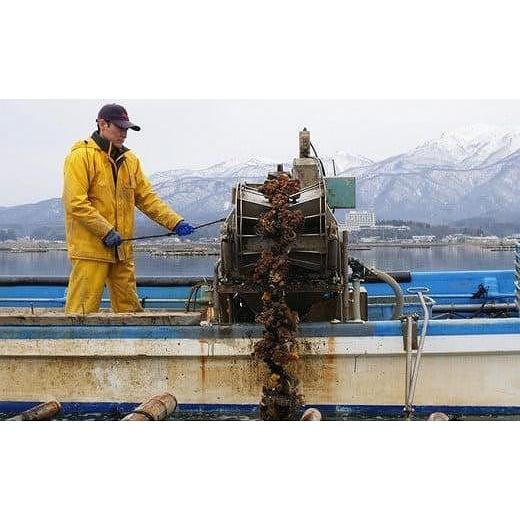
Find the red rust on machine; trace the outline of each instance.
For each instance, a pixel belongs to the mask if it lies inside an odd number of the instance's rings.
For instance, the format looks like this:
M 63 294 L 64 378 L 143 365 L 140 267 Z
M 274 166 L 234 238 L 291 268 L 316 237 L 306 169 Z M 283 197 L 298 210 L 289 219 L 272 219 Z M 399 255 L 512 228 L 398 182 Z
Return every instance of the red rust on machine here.
M 36 406 L 17 415 L 8 419 L 8 420 L 13 421 L 28 421 L 47 420 L 53 417 L 59 413 L 61 409 L 60 403 L 56 401 L 50 401 Z
M 295 334 L 299 319 L 298 314 L 289 308 L 285 301 L 285 289 L 289 268 L 289 252 L 296 239 L 297 232 L 303 227 L 304 217 L 300 211 L 289 210 L 290 198 L 300 190 L 300 183 L 284 173 L 275 178 L 267 181 L 259 190 L 271 203 L 272 208 L 260 216 L 256 232 L 262 237 L 273 241 L 271 247 L 263 250 L 254 270 L 253 279 L 263 287 L 262 302 L 263 308 L 256 320 L 264 326 L 263 338 L 254 345 L 254 357 L 266 363 L 270 372 L 267 381 L 263 387 L 263 393 L 260 405 L 260 416 L 262 420 L 289 420 L 295 418 L 303 403 L 303 397 L 299 391 L 299 380 L 290 372 L 290 364 L 299 359 L 299 344 Z
M 122 419 L 124 421 L 159 421 L 163 420 L 173 413 L 177 406 L 177 400 L 171 393 L 164 393 L 153 397 L 139 406 L 129 414 Z

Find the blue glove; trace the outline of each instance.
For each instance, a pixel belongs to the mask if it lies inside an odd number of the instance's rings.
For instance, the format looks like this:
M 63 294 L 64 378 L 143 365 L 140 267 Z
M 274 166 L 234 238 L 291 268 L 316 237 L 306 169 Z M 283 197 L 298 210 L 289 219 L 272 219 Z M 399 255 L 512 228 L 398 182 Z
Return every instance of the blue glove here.
M 103 239 L 104 244 L 108 247 L 111 248 L 115 247 L 120 246 L 122 242 L 122 238 L 120 234 L 114 229 L 112 229 Z
M 179 236 L 184 236 L 189 235 L 193 233 L 194 229 L 191 225 L 183 221 L 179 222 L 173 230 L 174 234 L 175 233 Z

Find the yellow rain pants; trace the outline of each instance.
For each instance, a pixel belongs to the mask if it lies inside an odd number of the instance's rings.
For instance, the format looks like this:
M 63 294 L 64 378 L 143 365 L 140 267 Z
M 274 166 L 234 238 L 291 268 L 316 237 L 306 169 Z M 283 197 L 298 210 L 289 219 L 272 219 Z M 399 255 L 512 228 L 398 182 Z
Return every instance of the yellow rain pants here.
M 135 270 L 134 261 L 116 261 L 115 263 L 76 259 L 71 259 L 72 269 L 67 294 L 65 312 L 70 313 L 86 314 L 99 311 L 103 292 L 105 284 L 109 290 L 112 311 L 117 313 L 124 312 L 139 312 L 143 310 L 138 298 L 136 287 Z

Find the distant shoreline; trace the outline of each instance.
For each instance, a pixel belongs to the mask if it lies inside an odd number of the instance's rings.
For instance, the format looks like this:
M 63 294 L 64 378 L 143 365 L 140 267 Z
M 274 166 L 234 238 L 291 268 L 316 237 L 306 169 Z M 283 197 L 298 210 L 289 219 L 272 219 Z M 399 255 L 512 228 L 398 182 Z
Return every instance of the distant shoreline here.
M 360 251 L 375 248 L 426 249 L 428 248 L 478 246 L 483 249 L 494 250 L 514 250 L 514 243 L 502 239 L 488 240 L 470 240 L 462 242 L 425 241 L 408 241 L 349 242 L 347 249 L 353 251 Z M 220 245 L 217 241 L 209 242 L 188 242 L 157 241 L 133 245 L 135 252 L 147 253 L 152 256 L 218 256 L 220 252 Z M 66 251 L 66 242 L 54 241 L 38 241 L 18 240 L 0 241 L 0 252 L 19 253 L 45 253 L 55 251 Z
M 216 243 L 194 242 L 179 242 L 165 241 L 163 242 L 147 243 L 134 245 L 134 251 L 147 253 L 153 256 L 195 256 L 216 255 L 220 255 L 220 246 Z M 51 241 L 32 241 L 22 240 L 16 241 L 12 240 L 10 241 L 0 242 L 0 252 L 17 254 L 22 253 L 44 253 L 56 251 L 67 251 L 66 242 Z

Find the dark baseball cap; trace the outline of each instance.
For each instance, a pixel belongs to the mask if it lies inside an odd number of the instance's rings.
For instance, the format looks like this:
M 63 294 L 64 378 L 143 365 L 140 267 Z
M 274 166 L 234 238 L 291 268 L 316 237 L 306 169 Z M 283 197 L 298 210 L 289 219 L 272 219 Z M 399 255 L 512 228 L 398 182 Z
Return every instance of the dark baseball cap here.
M 108 122 L 111 122 L 117 126 L 121 128 L 127 129 L 129 128 L 135 131 L 140 131 L 140 127 L 129 121 L 129 118 L 126 109 L 122 106 L 114 103 L 105 105 L 101 108 L 98 114 L 97 120 L 102 119 Z

